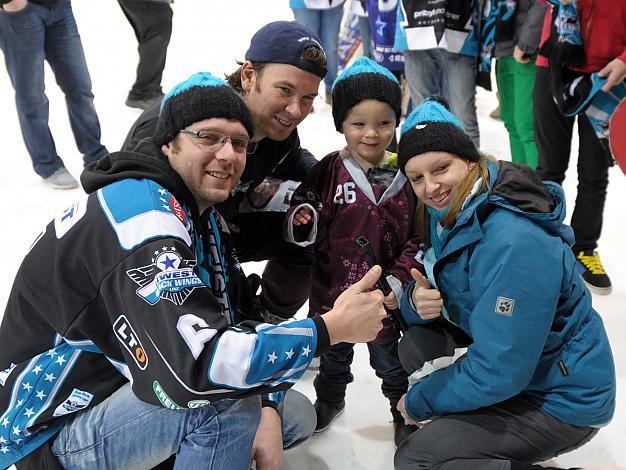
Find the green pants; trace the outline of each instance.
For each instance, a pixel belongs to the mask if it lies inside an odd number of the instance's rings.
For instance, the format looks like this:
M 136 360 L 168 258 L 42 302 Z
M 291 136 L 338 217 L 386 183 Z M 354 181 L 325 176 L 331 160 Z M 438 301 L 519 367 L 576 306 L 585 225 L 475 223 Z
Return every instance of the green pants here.
M 513 163 L 525 164 L 536 170 L 537 164 L 537 148 L 535 142 L 533 119 L 533 92 L 535 80 L 535 65 L 534 60 L 523 64 L 516 62 L 512 55 L 497 59 L 496 68 L 496 78 L 500 99 L 501 117 L 509 134 L 510 146 Z

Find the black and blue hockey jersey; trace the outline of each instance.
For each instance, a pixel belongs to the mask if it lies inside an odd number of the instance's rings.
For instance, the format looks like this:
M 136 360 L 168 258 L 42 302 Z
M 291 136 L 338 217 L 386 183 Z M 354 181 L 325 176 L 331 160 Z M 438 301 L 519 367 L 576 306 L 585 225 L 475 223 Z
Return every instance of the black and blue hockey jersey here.
M 56 434 L 67 417 L 102 401 L 129 380 L 136 395 L 144 401 L 174 409 L 199 407 L 217 400 L 286 390 L 304 373 L 314 354 L 323 353 L 330 345 L 323 319 L 291 321 L 275 325 L 246 322 L 245 279 L 232 249 L 226 224 L 213 208 L 199 214 L 192 196 L 156 146 L 146 143 L 145 153 L 120 152 L 112 154 L 86 170 L 81 179 L 88 194 L 58 215 L 35 240 L 16 276 L 0 329 L 0 468 L 6 468 L 38 448 Z

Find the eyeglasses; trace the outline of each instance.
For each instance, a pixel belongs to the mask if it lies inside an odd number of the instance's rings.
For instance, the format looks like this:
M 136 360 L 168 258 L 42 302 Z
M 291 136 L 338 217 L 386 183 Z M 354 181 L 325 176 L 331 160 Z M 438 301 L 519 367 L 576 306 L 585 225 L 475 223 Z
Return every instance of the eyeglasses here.
M 231 137 L 219 132 L 208 130 L 197 131 L 184 129 L 179 132 L 194 136 L 200 145 L 210 150 L 216 151 L 220 149 L 225 145 L 227 141 L 230 141 L 234 151 L 241 154 L 246 153 L 253 153 L 256 149 L 257 143 L 245 137 Z

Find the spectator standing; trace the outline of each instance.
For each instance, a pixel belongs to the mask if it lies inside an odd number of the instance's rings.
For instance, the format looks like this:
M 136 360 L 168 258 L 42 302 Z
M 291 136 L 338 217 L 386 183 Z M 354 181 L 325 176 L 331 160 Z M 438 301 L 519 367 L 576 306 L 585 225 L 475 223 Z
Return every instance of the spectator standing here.
M 326 52 L 328 72 L 324 78 L 325 88 L 325 100 L 328 105 L 331 101 L 331 92 L 333 84 L 337 76 L 338 66 L 338 40 L 341 23 L 343 16 L 345 0 L 290 0 L 289 5 L 293 12 L 295 20 L 299 23 L 305 25 L 319 36 L 324 50 Z
M 533 107 L 528 105 L 532 102 L 535 79 L 535 61 L 539 46 L 543 21 L 547 6 L 534 0 L 519 0 L 517 5 L 511 33 L 507 38 L 499 38 L 496 29 L 496 35 L 494 55 L 496 59 L 496 77 L 499 96 L 500 110 L 500 116 L 509 134 L 510 149 L 513 162 L 527 165 L 534 169 L 537 165 L 537 151 L 534 132 Z
M 93 102 L 92 85 L 80 38 L 69 0 L 0 0 L 0 47 L 3 51 L 7 71 L 15 92 L 16 108 L 23 138 L 35 171 L 50 186 L 57 189 L 70 189 L 78 187 L 78 183 L 67 170 L 58 154 L 48 125 L 49 103 L 44 91 L 44 61 L 48 62 L 62 91 L 65 95 L 71 129 L 85 165 L 98 160 L 109 152 L 100 142 L 101 134 L 100 124 Z
M 424 99 L 433 95 L 443 95 L 449 103 L 451 111 L 460 119 L 476 147 L 480 146 L 479 128 L 476 114 L 475 95 L 477 66 L 478 40 L 474 27 L 477 11 L 477 0 L 467 0 L 456 2 L 438 2 L 402 0 L 398 3 L 396 31 L 395 49 L 404 52 L 406 77 L 414 107 L 419 105 Z
M 611 281 L 601 262 L 596 248 L 602 229 L 603 215 L 608 183 L 608 169 L 612 162 L 610 153 L 600 142 L 588 118 L 583 112 L 576 117 L 566 117 L 555 103 L 553 85 L 550 76 L 556 72 L 565 76 L 567 81 L 581 75 L 597 72 L 599 76 L 609 78 L 601 89 L 606 92 L 626 78 L 626 0 L 580 0 L 575 3 L 565 1 L 552 7 L 553 11 L 546 14 L 542 40 L 553 39 L 558 42 L 558 30 L 551 27 L 558 18 L 560 7 L 572 5 L 577 7 L 578 39 L 584 52 L 584 60 L 577 65 L 557 62 L 559 49 L 554 51 L 555 57 L 539 56 L 537 60 L 536 81 L 533 98 L 535 125 L 535 133 L 538 151 L 538 164 L 537 171 L 542 178 L 562 184 L 569 162 L 574 121 L 578 122 L 579 147 L 577 164 L 578 190 L 571 221 L 575 237 L 573 249 L 579 263 L 579 269 L 587 285 L 596 293 L 607 294 L 611 292 Z
M 167 51 L 172 31 L 172 21 L 173 13 L 170 5 L 174 0 L 117 0 L 132 27 L 138 42 L 139 60 L 136 73 L 136 79 L 130 90 L 125 103 L 130 107 L 144 109 L 154 102 L 161 100 L 163 96 L 161 82 L 166 60 Z

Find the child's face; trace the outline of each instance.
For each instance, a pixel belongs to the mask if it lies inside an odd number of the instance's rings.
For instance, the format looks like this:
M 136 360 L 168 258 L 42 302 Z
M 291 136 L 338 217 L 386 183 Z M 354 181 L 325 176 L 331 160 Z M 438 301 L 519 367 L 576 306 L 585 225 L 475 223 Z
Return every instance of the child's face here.
M 373 165 L 379 164 L 383 159 L 385 150 L 392 140 L 395 130 L 396 119 L 393 109 L 386 103 L 371 99 L 362 101 L 350 109 L 341 127 L 346 140 L 348 149 L 353 156 L 357 156 Z

